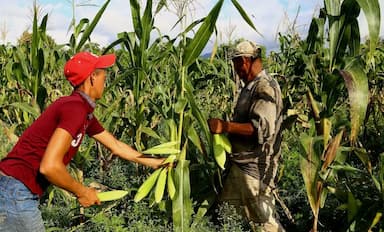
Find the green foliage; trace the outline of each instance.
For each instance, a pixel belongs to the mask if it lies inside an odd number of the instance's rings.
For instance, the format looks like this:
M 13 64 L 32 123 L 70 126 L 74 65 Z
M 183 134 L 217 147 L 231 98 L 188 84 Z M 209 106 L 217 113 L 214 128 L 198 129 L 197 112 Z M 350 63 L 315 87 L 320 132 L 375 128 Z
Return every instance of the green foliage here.
M 221 172 L 213 155 L 212 142 L 205 119 L 211 117 L 229 119 L 238 84 L 235 79 L 228 58 L 228 49 L 231 45 L 220 45 L 210 61 L 198 56 L 215 30 L 215 23 L 223 3 L 219 0 L 208 16 L 191 24 L 174 38 L 164 35 L 151 39 L 156 14 L 165 7 L 165 2 L 161 0 L 155 8 L 152 1 L 147 1 L 143 9 L 137 0 L 130 0 L 134 31 L 117 34 L 117 40 L 104 49 L 90 42 L 91 35 L 110 1 L 106 1 L 93 20 L 81 19 L 77 24 L 73 20 L 73 33 L 68 44 L 56 45 L 46 33 L 47 15 L 39 22 L 35 11 L 32 32 L 18 46 L 0 45 L 0 119 L 0 158 L 4 157 L 16 142 L 17 138 L 50 102 L 73 91 L 62 75 L 62 68 L 66 60 L 76 51 L 89 50 L 99 54 L 113 52 L 117 54 L 117 64 L 111 70 L 104 95 L 94 113 L 105 127 L 123 141 L 134 146 L 137 150 L 164 156 L 175 156 L 179 163 L 158 186 L 154 183 L 154 190 L 139 202 L 132 201 L 140 187 L 153 171 L 122 160 L 112 159 L 109 152 L 89 139 L 85 139 L 78 154 L 69 169 L 74 176 L 86 184 L 96 186 L 103 191 L 119 189 L 127 191 L 129 195 L 122 199 L 85 209 L 68 193 L 53 187 L 42 199 L 41 209 L 48 231 L 173 231 L 250 231 L 250 225 L 229 205 L 217 206 L 213 216 L 211 212 L 221 180 Z M 378 1 L 328 1 L 312 21 L 307 38 L 303 40 L 296 35 L 279 35 L 280 51 L 275 51 L 265 58 L 269 71 L 274 74 L 280 83 L 284 99 L 284 126 L 283 157 L 278 183 L 280 195 L 292 214 L 294 224 L 285 216 L 286 210 L 278 205 L 279 215 L 287 231 L 308 231 L 315 225 L 311 222 L 318 216 L 319 231 L 347 230 L 351 231 L 384 230 L 382 219 L 384 197 L 383 190 L 384 100 L 384 43 L 378 40 Z M 369 25 L 370 39 L 361 45 L 356 19 L 361 9 Z M 237 1 L 233 0 L 233 4 L 248 24 L 256 29 Z M 173 177 L 174 188 L 164 188 L 169 182 L 169 176 Z M 198 27 L 195 37 L 186 37 Z M 163 147 L 147 150 L 159 144 Z M 312 210 L 317 215 L 309 216 Z

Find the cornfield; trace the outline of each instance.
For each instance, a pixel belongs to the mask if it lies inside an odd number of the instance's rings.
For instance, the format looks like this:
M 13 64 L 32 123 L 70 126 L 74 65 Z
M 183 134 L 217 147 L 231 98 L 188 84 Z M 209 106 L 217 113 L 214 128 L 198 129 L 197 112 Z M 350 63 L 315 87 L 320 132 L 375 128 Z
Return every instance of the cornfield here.
M 206 119 L 213 117 L 229 119 L 238 86 L 228 54 L 234 43 L 216 45 L 209 59 L 200 56 L 207 43 L 215 34 L 215 28 L 224 0 L 218 0 L 207 16 L 188 25 L 185 21 L 186 8 L 180 8 L 180 33 L 174 38 L 164 34 L 153 39 L 154 22 L 157 14 L 166 8 L 166 1 L 155 2 L 148 0 L 143 6 L 138 0 L 130 0 L 131 12 L 134 31 L 119 33 L 114 42 L 103 48 L 90 41 L 93 31 L 111 1 L 107 0 L 93 19 L 82 19 L 77 23 L 73 20 L 71 40 L 64 44 L 56 44 L 46 32 L 48 14 L 41 18 L 35 5 L 32 30 L 27 38 L 14 45 L 0 44 L 0 142 L 0 158 L 4 157 L 16 142 L 19 136 L 40 114 L 52 102 L 61 96 L 71 94 L 72 88 L 62 75 L 64 63 L 76 52 L 86 50 L 96 54 L 117 53 L 116 65 L 110 69 L 103 98 L 99 100 L 95 113 L 103 126 L 117 137 L 143 153 L 167 158 L 167 162 L 175 164 L 175 168 L 165 167 L 154 171 L 147 168 L 111 158 L 109 152 L 93 141 L 86 139 L 68 168 L 73 176 L 83 183 L 105 190 L 125 190 L 113 201 L 107 200 L 100 206 L 83 209 L 72 195 L 53 186 L 41 200 L 41 208 L 47 231 L 249 231 L 250 227 L 245 220 L 228 205 L 216 205 L 215 200 L 223 181 L 226 144 L 217 146 L 219 140 L 210 134 Z M 324 0 L 324 6 L 312 20 L 306 39 L 294 34 L 279 34 L 280 49 L 263 57 L 266 69 L 277 78 L 282 89 L 284 104 L 284 131 L 283 150 L 277 185 L 279 197 L 277 207 L 281 222 L 287 231 L 384 231 L 384 40 L 379 37 L 381 18 L 379 0 Z M 357 18 L 361 13 L 368 20 L 369 40 L 361 42 Z M 256 30 L 256 26 L 236 0 L 231 0 L 248 26 Z

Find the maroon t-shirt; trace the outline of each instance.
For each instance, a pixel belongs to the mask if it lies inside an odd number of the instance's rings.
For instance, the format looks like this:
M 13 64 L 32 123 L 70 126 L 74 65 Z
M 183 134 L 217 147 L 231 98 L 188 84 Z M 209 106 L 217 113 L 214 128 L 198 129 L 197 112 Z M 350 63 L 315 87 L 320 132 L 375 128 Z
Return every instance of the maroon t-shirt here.
M 6 174 L 12 176 L 25 184 L 29 188 L 32 193 L 37 194 L 41 196 L 49 184 L 43 175 L 39 173 L 39 167 L 47 146 L 52 135 L 56 128 L 60 128 L 64 129 L 71 134 L 73 140 L 69 149 L 63 158 L 63 162 L 66 166 L 75 155 L 85 134 L 92 136 L 104 131 L 104 129 L 92 113 L 94 109 L 89 101 L 78 92 L 74 91 L 72 95 L 60 98 L 50 105 L 30 127 L 22 134 L 17 143 L 8 155 L 4 159 L 0 161 L 0 170 Z

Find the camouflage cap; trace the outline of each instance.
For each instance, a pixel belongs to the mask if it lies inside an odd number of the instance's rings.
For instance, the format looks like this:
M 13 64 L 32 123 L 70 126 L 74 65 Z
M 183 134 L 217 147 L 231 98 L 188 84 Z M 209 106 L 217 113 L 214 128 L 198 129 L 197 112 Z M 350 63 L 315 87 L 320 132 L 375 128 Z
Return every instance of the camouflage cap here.
M 260 54 L 261 47 L 250 41 L 246 41 L 239 42 L 233 50 L 231 54 L 231 59 L 242 56 L 249 57 L 258 57 L 262 54 Z

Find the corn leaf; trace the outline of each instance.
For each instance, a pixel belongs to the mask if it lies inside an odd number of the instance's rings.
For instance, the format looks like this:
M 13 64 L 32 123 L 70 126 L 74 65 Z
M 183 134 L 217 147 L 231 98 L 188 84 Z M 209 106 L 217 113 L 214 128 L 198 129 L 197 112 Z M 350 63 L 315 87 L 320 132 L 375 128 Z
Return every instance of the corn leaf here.
M 382 217 L 382 213 L 381 212 L 377 212 L 372 222 L 368 231 L 372 231 L 372 230 L 380 221 Z
M 373 52 L 376 48 L 377 43 L 379 39 L 381 19 L 379 0 L 356 0 L 360 6 L 364 13 L 367 20 L 369 32 L 370 47 L 370 51 Z
M 190 230 L 190 224 L 191 216 L 193 212 L 192 206 L 192 202 L 190 196 L 191 191 L 190 187 L 189 170 L 189 165 L 190 161 L 186 160 L 180 160 L 175 170 L 175 179 L 176 193 L 172 202 L 173 221 L 174 225 L 174 231 L 178 231 L 182 232 Z
M 236 8 L 244 20 L 248 25 L 252 28 L 261 36 L 263 35 L 258 31 L 253 23 L 245 11 L 238 2 L 237 0 L 231 0 L 233 4 Z
M 315 144 L 318 139 L 307 135 L 302 135 L 300 139 L 301 145 L 301 153 L 302 157 L 300 165 L 301 171 L 306 189 L 308 199 L 312 210 L 314 215 L 318 215 L 319 210 L 319 206 L 317 203 L 319 199 L 320 195 L 317 190 L 318 178 L 319 180 L 318 174 L 317 174 L 320 168 L 320 158 L 315 149 Z
M 369 100 L 368 79 L 363 67 L 359 58 L 354 58 L 348 63 L 344 69 L 340 71 L 340 72 L 344 79 L 349 95 L 350 112 L 351 122 L 351 135 L 350 139 L 352 143 L 355 143 L 359 132 L 360 127 L 363 123 L 365 118 L 367 107 Z
M 154 20 L 152 16 L 152 0 L 147 0 L 146 2 L 146 6 L 141 22 L 142 20 L 142 37 L 140 41 L 141 46 L 142 54 L 144 54 L 149 45 L 150 33 L 152 31 L 153 27 Z
M 107 0 L 101 8 L 93 19 L 91 23 L 92 24 L 87 25 L 87 26 L 81 37 L 80 41 L 77 46 L 76 49 L 77 52 L 81 50 L 86 41 L 88 40 L 90 36 L 97 24 L 104 12 L 110 1 L 111 0 Z
M 152 137 L 157 139 L 161 139 L 161 138 L 155 131 L 148 127 L 142 126 L 144 127 L 140 127 L 140 130 L 144 133 Z
M 206 45 L 213 32 L 217 19 L 224 1 L 225 0 L 219 0 L 217 3 L 204 20 L 203 23 L 198 30 L 191 41 L 189 42 L 187 47 L 186 48 L 183 58 L 183 66 L 187 67 L 188 66 L 194 62 L 200 54 Z
M 201 141 L 197 133 L 195 128 L 191 125 L 188 129 L 188 131 L 187 135 L 189 139 L 190 140 L 191 140 L 193 144 L 197 147 L 200 152 L 203 153 L 203 151 Z
M 342 131 L 338 133 L 338 134 L 329 144 L 325 153 L 325 158 L 323 163 L 322 168 L 323 171 L 327 169 L 329 165 L 333 162 L 335 158 L 337 153 L 337 149 L 339 148 L 341 140 L 343 135 L 343 131 Z
M 141 39 L 142 37 L 142 25 L 140 15 L 140 5 L 138 1 L 136 0 L 130 0 L 131 11 L 133 27 L 138 38 Z
M 320 124 L 324 139 L 324 147 L 326 147 L 328 143 L 328 141 L 331 135 L 332 123 L 328 118 L 321 118 Z
M 328 15 L 329 25 L 329 40 L 330 62 L 330 70 L 332 70 L 336 59 L 336 55 L 338 50 L 337 48 L 339 43 L 340 33 L 341 28 L 343 23 L 342 23 L 340 19 L 341 7 L 342 0 L 325 0 L 324 2 L 327 15 Z
M 105 201 L 110 201 L 117 200 L 122 198 L 128 194 L 128 191 L 118 190 L 112 190 L 114 191 L 101 192 L 97 194 L 98 197 L 100 201 L 104 202 Z
M 193 116 L 196 118 L 199 123 L 200 124 L 198 124 L 201 130 L 202 130 L 208 141 L 208 147 L 211 147 L 211 140 L 207 138 L 210 138 L 211 134 L 208 127 L 207 119 L 203 113 L 202 113 L 197 104 L 195 98 L 195 96 L 193 92 L 193 87 L 190 82 L 187 82 L 186 84 L 186 88 L 188 101 L 190 105 L 192 112 Z

